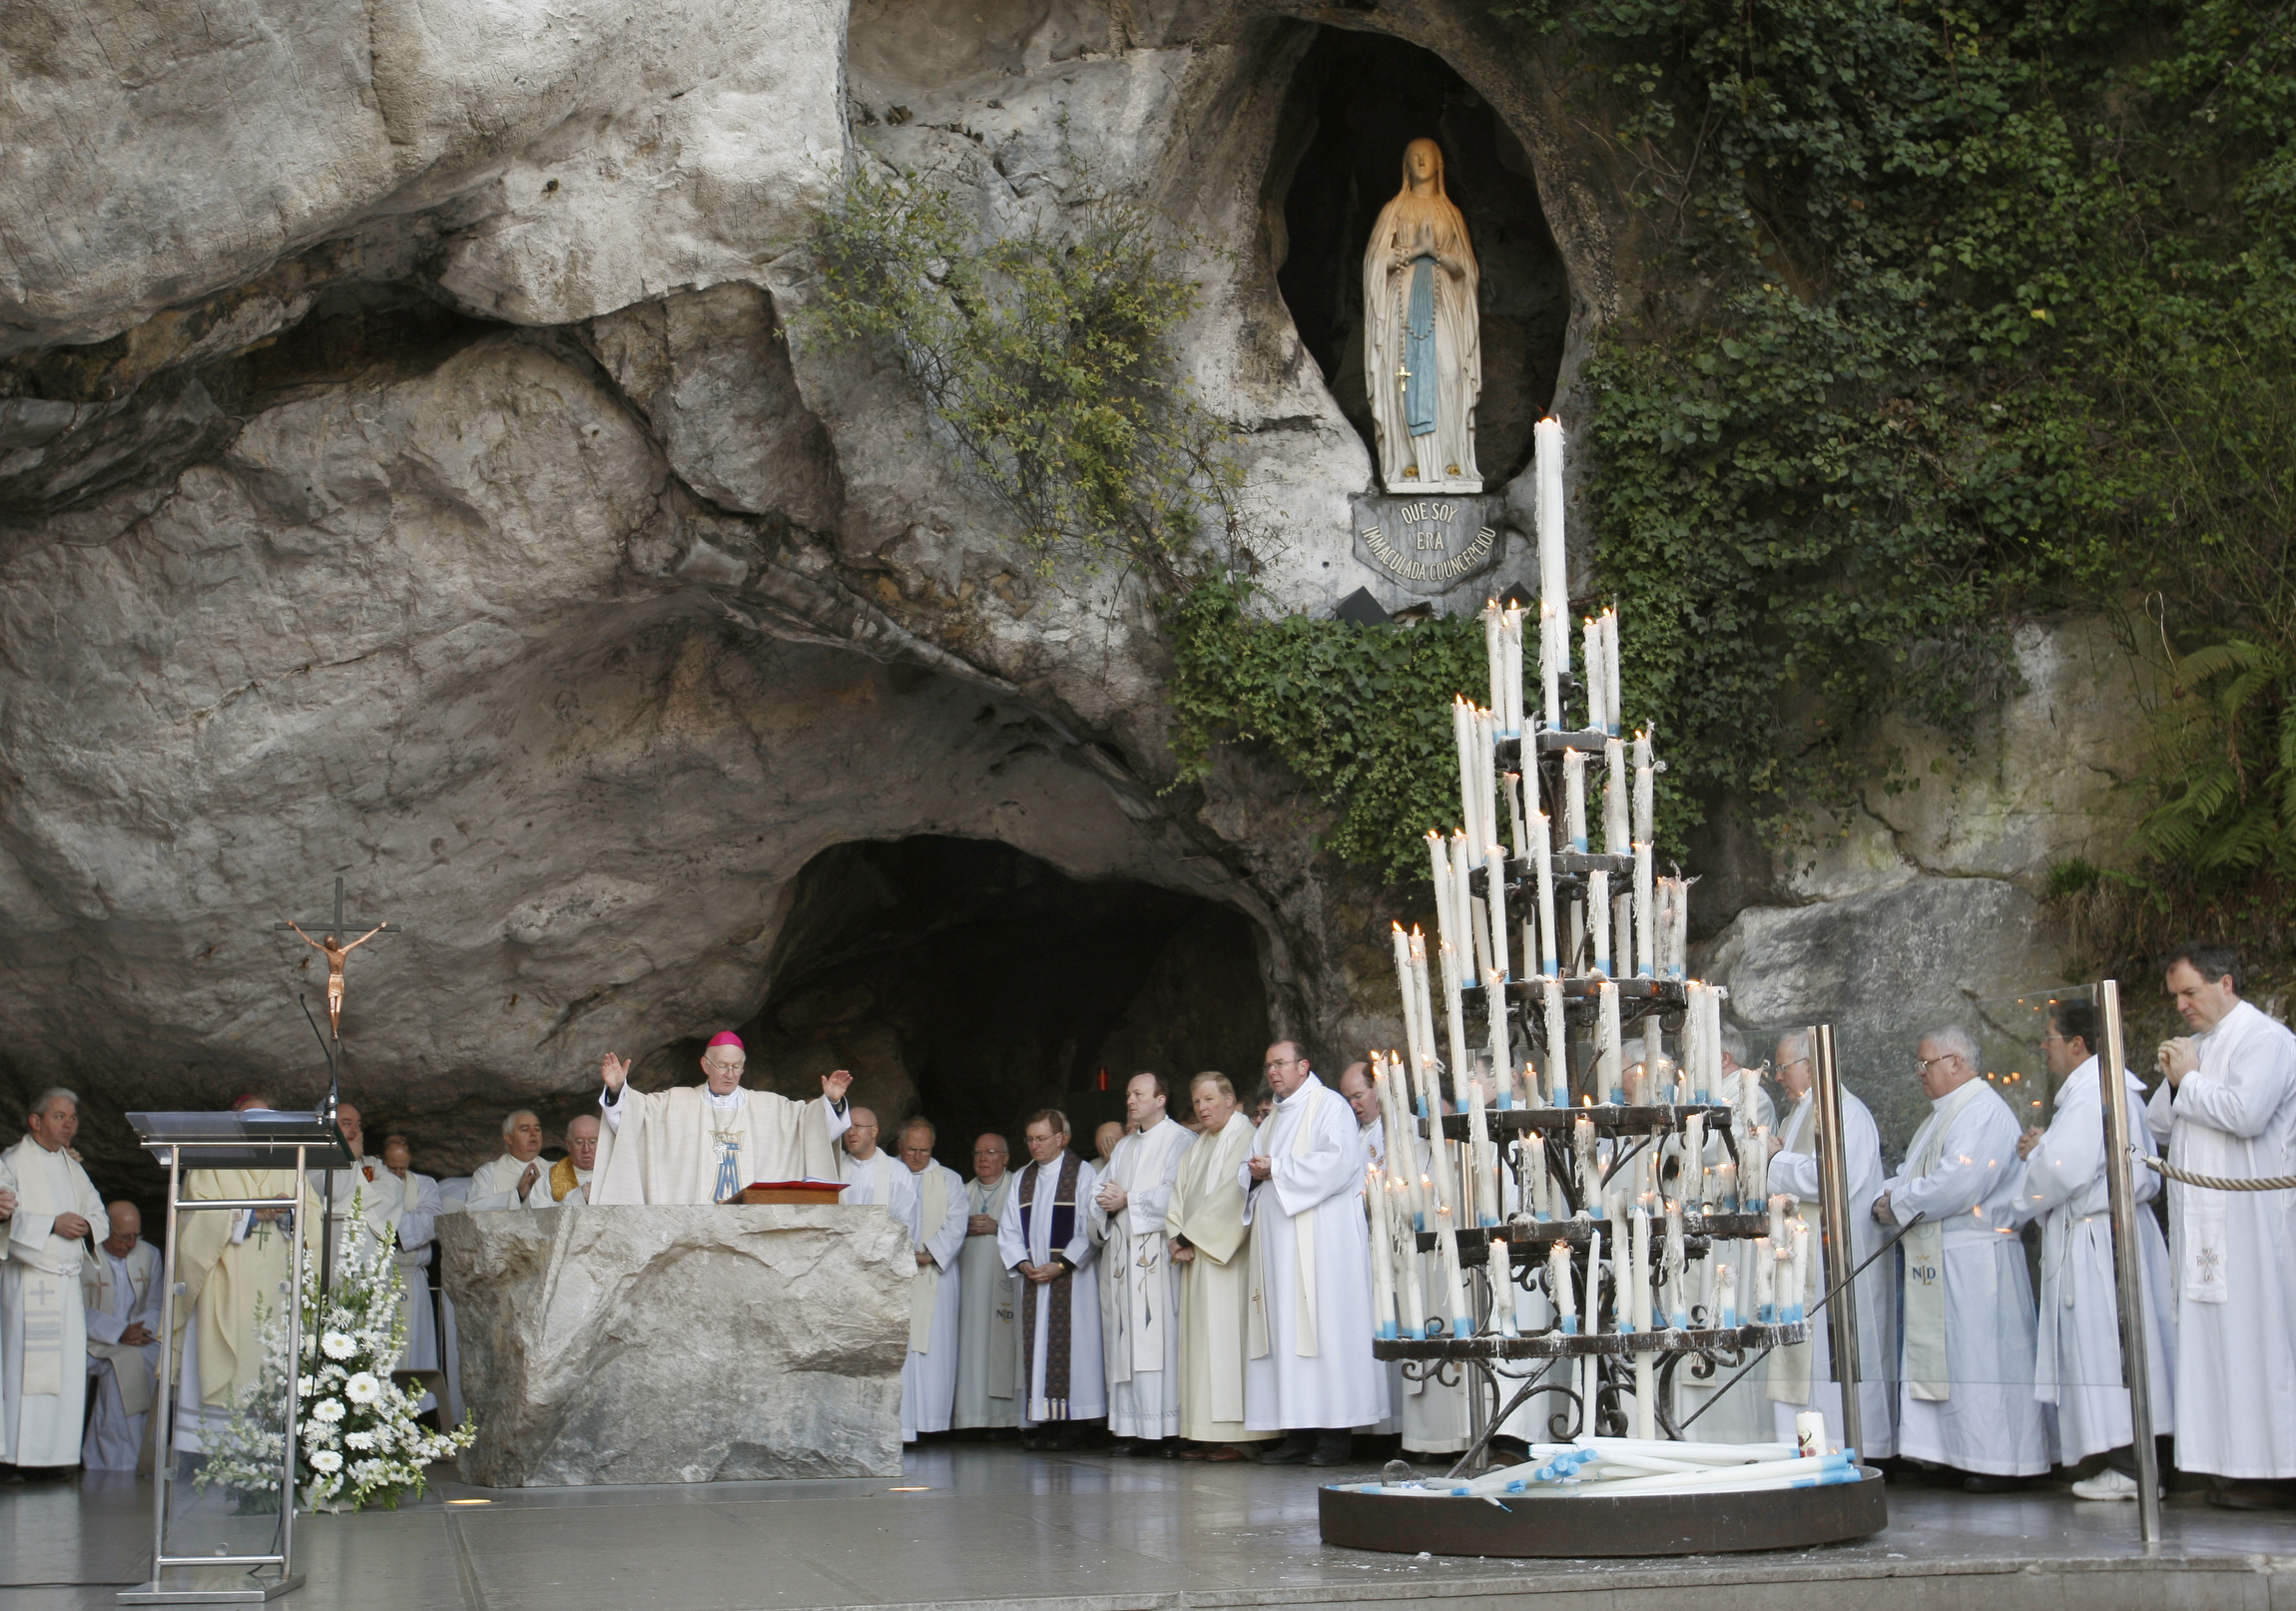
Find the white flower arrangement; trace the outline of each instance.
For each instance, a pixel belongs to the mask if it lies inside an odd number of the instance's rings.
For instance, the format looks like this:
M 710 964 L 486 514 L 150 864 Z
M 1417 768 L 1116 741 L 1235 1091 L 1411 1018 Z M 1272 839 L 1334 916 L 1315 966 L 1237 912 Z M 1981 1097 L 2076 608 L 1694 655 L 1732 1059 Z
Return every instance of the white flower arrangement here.
M 284 1410 L 291 1374 L 300 1400 L 296 1482 L 306 1509 L 353 1510 L 376 1503 L 389 1507 L 425 1491 L 424 1466 L 468 1448 L 476 1433 L 470 1420 L 448 1433 L 433 1433 L 414 1419 L 420 1396 L 390 1378 L 405 1345 L 405 1324 L 399 1305 L 404 1281 L 389 1248 L 353 1231 L 335 1267 L 334 1284 L 321 1317 L 316 1256 L 305 1255 L 299 1371 L 287 1359 L 286 1316 L 257 1316 L 266 1346 L 265 1361 L 247 1404 L 233 1403 L 228 1428 L 210 1441 L 210 1460 L 195 1480 L 202 1487 L 218 1483 L 241 1494 L 243 1510 L 276 1508 L 282 1463 Z M 355 1196 L 346 1222 L 355 1229 L 364 1223 Z M 342 1449 L 364 1456 L 347 1464 Z

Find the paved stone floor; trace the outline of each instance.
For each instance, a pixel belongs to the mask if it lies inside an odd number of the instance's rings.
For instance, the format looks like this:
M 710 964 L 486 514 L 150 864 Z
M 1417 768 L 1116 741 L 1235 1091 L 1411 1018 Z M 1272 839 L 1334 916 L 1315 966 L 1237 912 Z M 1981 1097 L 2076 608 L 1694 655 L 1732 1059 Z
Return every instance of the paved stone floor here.
M 2136 1541 L 2133 1505 L 2078 1504 L 2058 1490 L 1986 1498 L 1924 1488 L 1891 1489 L 1892 1526 L 1870 1540 L 1793 1553 L 1598 1562 L 1522 1562 L 1365 1554 L 1323 1546 L 1316 1531 L 1317 1474 L 1289 1468 L 1023 1454 L 1008 1446 L 951 1445 L 912 1453 L 903 1479 L 502 1491 L 447 1485 L 405 1510 L 298 1522 L 298 1550 L 308 1586 L 277 1604 L 344 1611 L 757 1611 L 836 1606 L 923 1608 L 1012 1604 L 1040 1611 L 1437 1603 L 1446 1611 L 1535 1606 L 1538 1611 L 1834 1611 L 1845 1605 L 2115 1611 L 2119 1608 L 2296 1610 L 2296 1513 L 2247 1519 L 2173 1498 L 2165 1547 L 2149 1559 Z M 90 1476 L 75 1481 L 0 1486 L 0 1606 L 7 1611 L 88 1611 L 114 1605 L 114 1584 L 138 1579 L 148 1559 L 150 1486 L 127 1478 Z

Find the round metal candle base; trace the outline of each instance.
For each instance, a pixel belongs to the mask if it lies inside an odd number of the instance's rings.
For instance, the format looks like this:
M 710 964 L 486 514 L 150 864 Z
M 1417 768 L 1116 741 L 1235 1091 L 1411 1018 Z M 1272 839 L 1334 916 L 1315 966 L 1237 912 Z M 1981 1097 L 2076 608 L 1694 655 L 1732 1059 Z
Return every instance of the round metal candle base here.
M 1364 1494 L 1329 1486 L 1319 1493 L 1321 1536 L 1328 1545 L 1397 1553 L 1488 1557 L 1595 1558 L 1649 1557 L 1799 1548 L 1869 1536 L 1888 1525 L 1884 1478 L 1874 1467 L 1861 1467 L 1861 1481 L 1823 1486 L 1732 1493 L 1560 1498 L 1503 1497 L 1495 1504 L 1472 1498 Z

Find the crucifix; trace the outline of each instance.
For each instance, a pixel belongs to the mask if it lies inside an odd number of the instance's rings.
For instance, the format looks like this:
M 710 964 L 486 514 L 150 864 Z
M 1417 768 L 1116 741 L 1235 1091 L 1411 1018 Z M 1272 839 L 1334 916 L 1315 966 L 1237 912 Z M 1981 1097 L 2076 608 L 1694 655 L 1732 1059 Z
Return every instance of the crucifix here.
M 368 922 L 365 918 L 346 919 L 344 915 L 344 880 L 338 875 L 334 881 L 333 919 L 331 923 L 315 920 L 308 926 L 322 931 L 324 939 L 316 939 L 301 925 L 289 919 L 274 926 L 278 930 L 291 930 L 326 957 L 328 965 L 326 990 L 327 1006 L 333 1038 L 339 1043 L 339 1020 L 345 988 L 344 965 L 348 952 L 379 934 L 403 932 L 402 926 L 383 921 Z M 366 926 L 366 932 L 346 944 L 340 942 L 340 935 L 357 926 Z

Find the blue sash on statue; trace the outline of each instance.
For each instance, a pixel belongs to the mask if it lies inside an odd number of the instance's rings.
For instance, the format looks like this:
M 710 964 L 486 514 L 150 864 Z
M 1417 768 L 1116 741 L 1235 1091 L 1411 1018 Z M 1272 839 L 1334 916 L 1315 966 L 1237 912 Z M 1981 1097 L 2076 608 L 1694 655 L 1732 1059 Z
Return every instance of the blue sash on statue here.
M 1407 309 L 1404 361 L 1408 373 L 1405 384 L 1404 404 L 1408 432 L 1415 437 L 1435 433 L 1437 421 L 1437 354 L 1435 333 L 1435 260 L 1424 255 L 1415 260 Z

